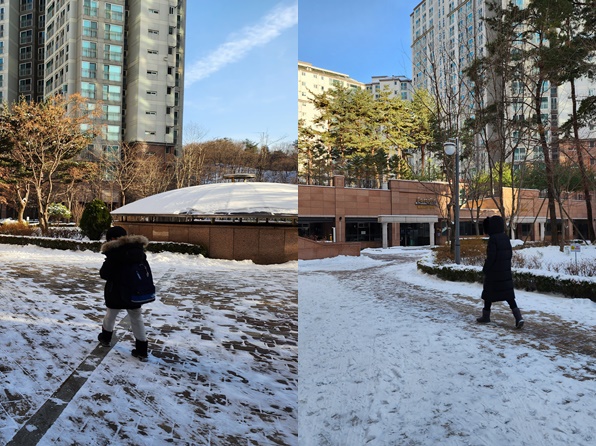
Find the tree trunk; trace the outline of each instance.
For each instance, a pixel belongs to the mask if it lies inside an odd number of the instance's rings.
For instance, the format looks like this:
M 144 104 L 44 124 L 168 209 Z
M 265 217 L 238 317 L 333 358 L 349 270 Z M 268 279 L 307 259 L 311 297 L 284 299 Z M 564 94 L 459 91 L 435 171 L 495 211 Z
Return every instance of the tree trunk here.
M 549 148 L 546 137 L 546 133 L 541 115 L 541 92 L 544 81 L 540 81 L 537 83 L 534 100 L 534 108 L 537 115 L 539 136 L 541 146 L 543 153 L 546 172 L 548 206 L 551 223 L 551 242 L 554 246 L 559 244 L 557 229 L 555 181 L 555 175 L 553 165 L 553 161 L 551 160 Z
M 587 221 L 588 231 L 587 236 L 588 240 L 593 241 L 596 239 L 593 224 L 593 216 L 591 200 L 590 180 L 589 180 L 584 161 L 582 148 L 579 135 L 579 125 L 577 117 L 577 101 L 575 85 L 575 79 L 570 80 L 571 89 L 572 111 L 572 121 L 574 136 L 574 142 L 578 160 L 585 200 L 587 213 Z
M 24 213 L 28 203 L 30 191 L 30 185 L 26 184 L 24 188 L 24 192 L 23 194 L 20 186 L 16 186 L 16 195 L 17 201 L 16 205 L 17 209 L 17 218 L 19 222 L 22 222 L 24 218 Z

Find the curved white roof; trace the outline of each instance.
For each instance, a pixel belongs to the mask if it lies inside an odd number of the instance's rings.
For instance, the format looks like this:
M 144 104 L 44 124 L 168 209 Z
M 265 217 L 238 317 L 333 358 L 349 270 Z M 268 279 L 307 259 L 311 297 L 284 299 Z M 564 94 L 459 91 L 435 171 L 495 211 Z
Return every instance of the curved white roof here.
M 238 182 L 236 183 L 222 183 L 194 186 L 165 192 L 141 199 L 121 207 L 110 213 L 114 215 L 166 215 L 170 214 L 183 215 L 224 215 L 247 214 L 284 215 L 298 215 L 298 186 L 289 184 L 258 182 Z

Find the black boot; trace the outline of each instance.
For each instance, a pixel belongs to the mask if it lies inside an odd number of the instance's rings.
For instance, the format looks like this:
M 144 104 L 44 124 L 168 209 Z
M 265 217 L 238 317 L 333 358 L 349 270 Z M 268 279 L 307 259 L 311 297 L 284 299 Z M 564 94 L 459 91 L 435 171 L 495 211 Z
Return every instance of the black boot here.
M 482 316 L 476 319 L 478 323 L 489 323 L 490 321 L 490 310 L 483 309 L 482 312 Z
M 102 332 L 98 335 L 98 339 L 102 347 L 110 347 L 111 345 L 111 341 L 113 332 L 107 331 L 102 327 Z
M 517 329 L 521 329 L 523 327 L 524 323 L 524 321 L 522 317 L 521 312 L 519 308 L 512 309 L 512 311 L 515 318 L 515 326 Z
M 148 362 L 148 355 L 147 351 L 148 347 L 148 341 L 143 341 L 135 340 L 135 349 L 132 350 L 132 356 L 137 357 L 140 361 L 144 362 Z

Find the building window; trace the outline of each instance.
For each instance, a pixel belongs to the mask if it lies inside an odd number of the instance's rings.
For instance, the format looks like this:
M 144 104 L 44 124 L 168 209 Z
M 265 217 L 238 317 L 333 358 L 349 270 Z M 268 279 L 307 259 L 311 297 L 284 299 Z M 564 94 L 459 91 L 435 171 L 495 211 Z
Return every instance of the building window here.
M 82 41 L 82 53 L 83 57 L 90 58 L 97 58 L 97 47 L 95 42 L 86 41 Z
M 31 27 L 33 24 L 33 14 L 29 13 L 30 14 L 25 14 L 20 16 L 20 27 L 23 28 Z
M 156 111 L 146 111 L 146 115 L 156 116 L 154 115 L 156 115 Z
M 31 79 L 23 79 L 19 81 L 19 92 L 21 93 L 26 92 L 30 92 L 31 90 Z
M 155 136 L 156 132 L 155 131 L 147 130 L 145 132 L 145 136 Z
M 147 78 L 149 79 L 156 80 L 158 77 L 158 71 L 152 70 L 147 70 Z
M 81 95 L 86 98 L 95 99 L 96 97 L 96 85 L 93 83 L 86 82 L 82 82 L 81 85 Z
M 96 70 L 97 68 L 96 63 L 86 62 L 88 61 L 83 61 L 81 65 L 81 75 L 82 77 L 91 78 L 96 78 Z
M 97 38 L 98 34 L 97 32 L 98 28 L 98 23 L 93 21 L 85 20 L 83 20 L 83 36 Z
M 103 118 L 110 121 L 119 121 L 121 118 L 121 110 L 120 106 L 116 105 L 104 105 L 102 106 L 103 112 Z
M 33 10 L 33 0 L 21 0 L 20 3 L 20 10 L 23 11 Z
M 19 75 L 20 77 L 31 76 L 32 74 L 32 63 L 30 62 L 26 62 L 28 63 L 23 63 L 19 65 Z
M 93 0 L 84 0 L 83 9 L 83 14 L 90 16 L 97 17 L 98 13 L 98 2 Z
M 104 85 L 103 88 L 103 100 L 116 101 L 120 101 L 121 99 L 121 88 L 120 86 L 110 85 Z
M 105 8 L 105 17 L 108 19 L 115 21 L 123 21 L 123 18 L 124 10 L 122 5 L 116 5 L 108 3 L 106 3 Z
M 121 66 L 113 65 L 104 65 L 104 79 L 111 81 L 115 81 L 119 82 L 121 79 L 122 68 Z
M 155 14 L 159 14 L 159 10 L 154 9 L 150 8 L 149 11 L 150 13 Z
M 112 141 L 117 141 L 119 140 L 120 132 L 120 126 L 114 125 L 108 125 L 104 127 L 103 136 L 105 140 Z
M 32 48 L 31 46 L 27 46 L 27 47 L 20 48 L 20 60 L 24 60 L 31 59 L 32 57 Z
M 33 30 L 28 30 L 26 31 L 21 31 L 20 39 L 21 45 L 28 43 L 33 43 Z
M 122 61 L 122 46 L 118 45 L 109 44 L 105 44 L 104 49 L 104 57 L 106 60 L 115 61 Z
M 157 95 L 157 92 L 155 91 L 147 91 L 146 93 L 148 94 L 146 95 L 155 96 Z
M 149 29 L 148 32 L 150 37 L 159 37 L 159 30 L 151 29 Z
M 104 36 L 106 40 L 122 41 L 123 35 L 123 28 L 121 25 L 105 24 L 105 34 Z
M 150 49 L 148 49 L 147 52 L 148 54 L 157 55 L 159 54 L 158 50 Z

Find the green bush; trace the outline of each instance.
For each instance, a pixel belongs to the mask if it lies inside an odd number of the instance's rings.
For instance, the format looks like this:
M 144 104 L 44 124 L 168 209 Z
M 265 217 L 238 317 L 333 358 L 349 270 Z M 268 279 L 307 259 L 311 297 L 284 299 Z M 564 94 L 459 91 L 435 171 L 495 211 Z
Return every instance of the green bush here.
M 112 218 L 104 202 L 98 199 L 94 199 L 85 206 L 79 225 L 82 234 L 92 240 L 100 240 L 101 236 L 111 226 Z

